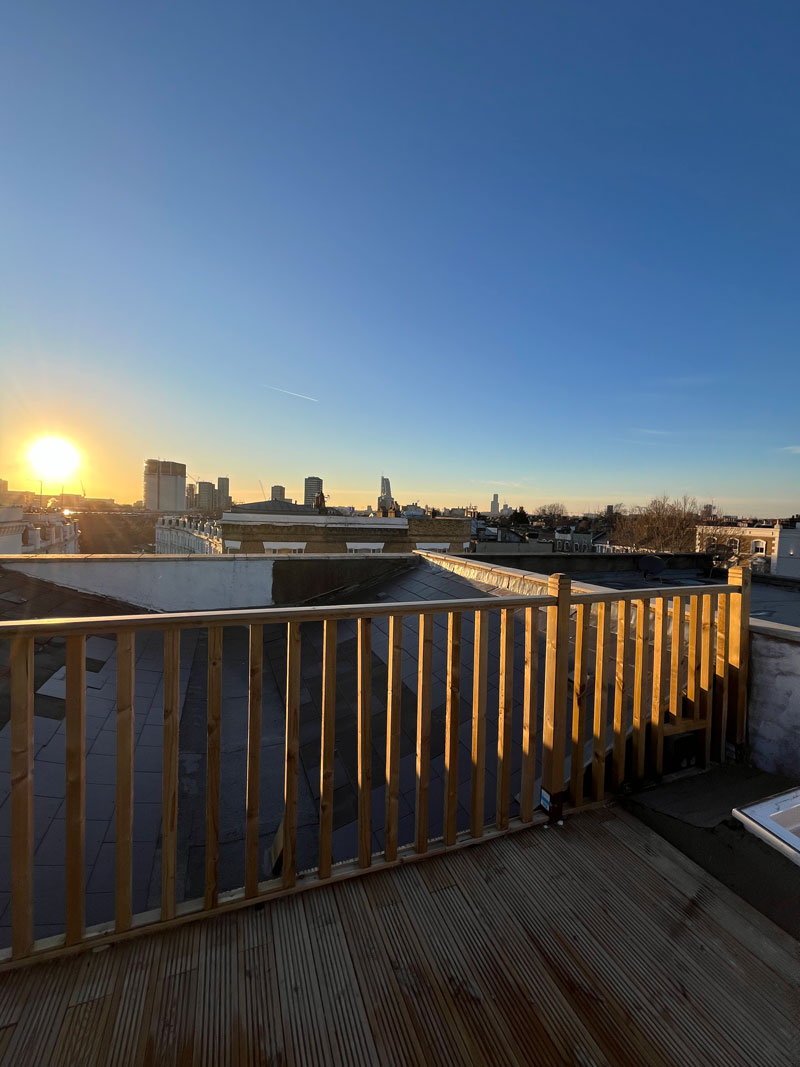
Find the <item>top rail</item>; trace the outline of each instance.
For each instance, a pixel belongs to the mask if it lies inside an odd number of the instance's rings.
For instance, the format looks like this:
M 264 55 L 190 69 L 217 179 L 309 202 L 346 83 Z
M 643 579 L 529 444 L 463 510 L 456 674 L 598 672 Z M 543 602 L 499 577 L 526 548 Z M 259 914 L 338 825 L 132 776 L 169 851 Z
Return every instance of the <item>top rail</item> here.
M 477 610 L 546 607 L 555 605 L 555 598 L 548 595 L 492 597 L 430 601 L 394 602 L 304 607 L 236 609 L 199 612 L 156 613 L 76 618 L 35 619 L 0 622 L 0 638 L 54 633 L 93 634 L 112 631 L 161 630 L 173 626 L 184 628 L 204 628 L 210 625 L 248 625 L 253 623 L 278 624 L 293 622 L 314 622 L 442 613 Z
M 707 585 L 646 588 L 623 590 L 609 590 L 603 593 L 591 592 L 573 594 L 570 598 L 571 605 L 613 603 L 625 601 L 661 599 L 679 596 L 683 597 L 704 596 L 718 596 L 734 593 L 741 593 L 741 587 L 737 585 L 715 585 Z

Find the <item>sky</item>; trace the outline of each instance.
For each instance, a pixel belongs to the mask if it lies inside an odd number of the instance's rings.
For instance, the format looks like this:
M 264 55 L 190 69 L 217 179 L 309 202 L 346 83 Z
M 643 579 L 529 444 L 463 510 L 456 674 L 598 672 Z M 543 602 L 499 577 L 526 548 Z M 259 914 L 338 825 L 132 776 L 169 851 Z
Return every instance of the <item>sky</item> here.
M 66 489 L 128 502 L 140 497 L 143 460 L 152 456 L 185 462 L 194 479 L 228 475 L 235 500 L 257 499 L 275 482 L 300 499 L 304 475 L 321 475 L 332 504 L 374 505 L 384 473 L 399 501 L 487 507 L 492 493 L 529 509 L 556 499 L 577 510 L 687 493 L 731 513 L 781 515 L 800 511 L 798 252 L 800 248 L 800 7 L 795 2 L 552 0 L 254 3 L 30 3 L 5 5 L 0 50 L 0 473 L 15 488 L 39 489 L 25 454 L 32 440 L 57 433 L 80 449 L 82 466 Z

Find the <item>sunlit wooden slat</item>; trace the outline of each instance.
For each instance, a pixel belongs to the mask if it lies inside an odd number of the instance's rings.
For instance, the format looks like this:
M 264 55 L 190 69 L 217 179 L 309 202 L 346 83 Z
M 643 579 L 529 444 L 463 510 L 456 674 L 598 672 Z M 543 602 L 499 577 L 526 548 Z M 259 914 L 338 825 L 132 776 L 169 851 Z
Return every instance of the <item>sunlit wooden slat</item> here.
M 538 635 L 539 609 L 530 607 L 525 609 L 524 666 L 523 712 L 520 801 L 520 814 L 523 821 L 529 822 L 533 819 L 536 758 L 536 743 L 538 728 L 537 716 L 538 706 Z
M 597 617 L 594 696 L 592 781 L 593 800 L 603 800 L 605 790 L 606 739 L 607 731 L 607 697 L 605 675 L 605 669 L 608 605 L 601 603 L 597 605 Z
M 591 605 L 580 604 L 576 610 L 574 667 L 573 682 L 572 748 L 570 791 L 572 803 L 576 807 L 580 807 L 584 801 L 585 751 L 588 694 L 587 677 L 588 647 L 589 624 L 591 617 Z
M 665 687 L 668 683 L 668 638 L 667 634 L 668 618 L 667 599 L 660 595 L 655 601 L 654 621 L 653 674 L 651 713 L 651 763 L 656 776 L 661 776 L 663 765 L 663 741 L 664 737 Z
M 617 634 L 614 679 L 614 739 L 612 753 L 612 785 L 615 790 L 620 789 L 625 777 L 625 765 L 627 734 L 627 685 L 626 659 L 629 621 L 629 605 L 625 600 L 617 603 Z
M 284 888 L 295 886 L 296 872 L 297 807 L 299 760 L 299 721 L 301 674 L 301 623 L 291 621 L 287 626 L 287 661 L 285 719 L 284 813 L 283 828 L 282 871 L 282 883 Z
M 514 626 L 514 612 L 504 608 L 501 613 L 498 718 L 496 819 L 496 827 L 501 830 L 507 828 L 509 819 L 512 721 L 513 705 Z
M 648 701 L 645 689 L 649 671 L 650 643 L 650 600 L 635 601 L 636 609 L 636 640 L 634 672 L 633 731 L 633 755 L 635 780 L 639 781 L 644 778 L 646 762 L 646 728 Z
M 543 735 L 542 780 L 543 802 L 548 802 L 551 818 L 560 818 L 563 806 L 564 789 L 569 658 L 569 642 L 571 581 L 566 574 L 553 574 L 548 581 L 548 594 L 556 598 L 556 604 L 547 607 L 547 622 Z

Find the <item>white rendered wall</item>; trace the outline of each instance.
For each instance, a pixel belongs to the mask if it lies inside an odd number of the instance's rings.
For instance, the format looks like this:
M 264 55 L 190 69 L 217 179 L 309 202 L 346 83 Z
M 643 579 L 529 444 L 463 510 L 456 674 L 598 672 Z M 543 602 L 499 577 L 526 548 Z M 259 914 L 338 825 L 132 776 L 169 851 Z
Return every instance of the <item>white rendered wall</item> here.
M 172 559 L 165 557 L 76 556 L 72 559 L 55 556 L 1 561 L 4 569 L 15 571 L 62 586 L 119 600 L 150 610 L 161 611 L 203 611 L 272 606 L 272 558 L 225 556 L 221 555 Z
M 800 530 L 783 528 L 776 532 L 776 534 L 771 561 L 771 574 L 792 578 L 800 578 Z
M 761 770 L 800 777 L 800 628 L 764 621 L 752 620 L 750 640 L 748 720 L 748 740 L 752 762 Z

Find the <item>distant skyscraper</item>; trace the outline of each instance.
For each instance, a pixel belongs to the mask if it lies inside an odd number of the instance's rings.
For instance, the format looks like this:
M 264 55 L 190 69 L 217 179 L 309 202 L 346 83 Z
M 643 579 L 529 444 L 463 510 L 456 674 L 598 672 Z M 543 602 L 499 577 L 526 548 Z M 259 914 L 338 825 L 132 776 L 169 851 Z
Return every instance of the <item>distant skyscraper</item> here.
M 193 510 L 196 506 L 196 487 L 194 483 L 189 483 L 186 487 L 186 506 L 187 510 Z
M 390 482 L 389 478 L 382 476 L 381 481 L 381 489 L 377 506 L 379 511 L 388 510 L 392 508 L 393 504 Z
M 305 478 L 304 487 L 304 504 L 307 506 L 314 506 L 314 502 L 317 494 L 323 492 L 323 480 L 317 476 L 309 476 Z
M 490 508 L 490 515 L 499 515 L 500 509 L 499 502 L 499 498 L 497 493 L 495 493 L 492 498 Z
M 285 501 L 285 487 L 282 485 L 272 485 L 270 492 L 270 499 L 273 501 Z
M 217 482 L 217 502 L 216 500 L 217 509 L 224 511 L 230 510 L 232 502 L 229 489 L 229 478 L 225 477 L 218 477 Z
M 186 468 L 185 464 L 165 460 L 147 459 L 145 463 L 143 481 L 144 490 L 143 494 L 144 506 L 148 510 L 164 512 L 169 511 L 183 511 L 186 507 Z

